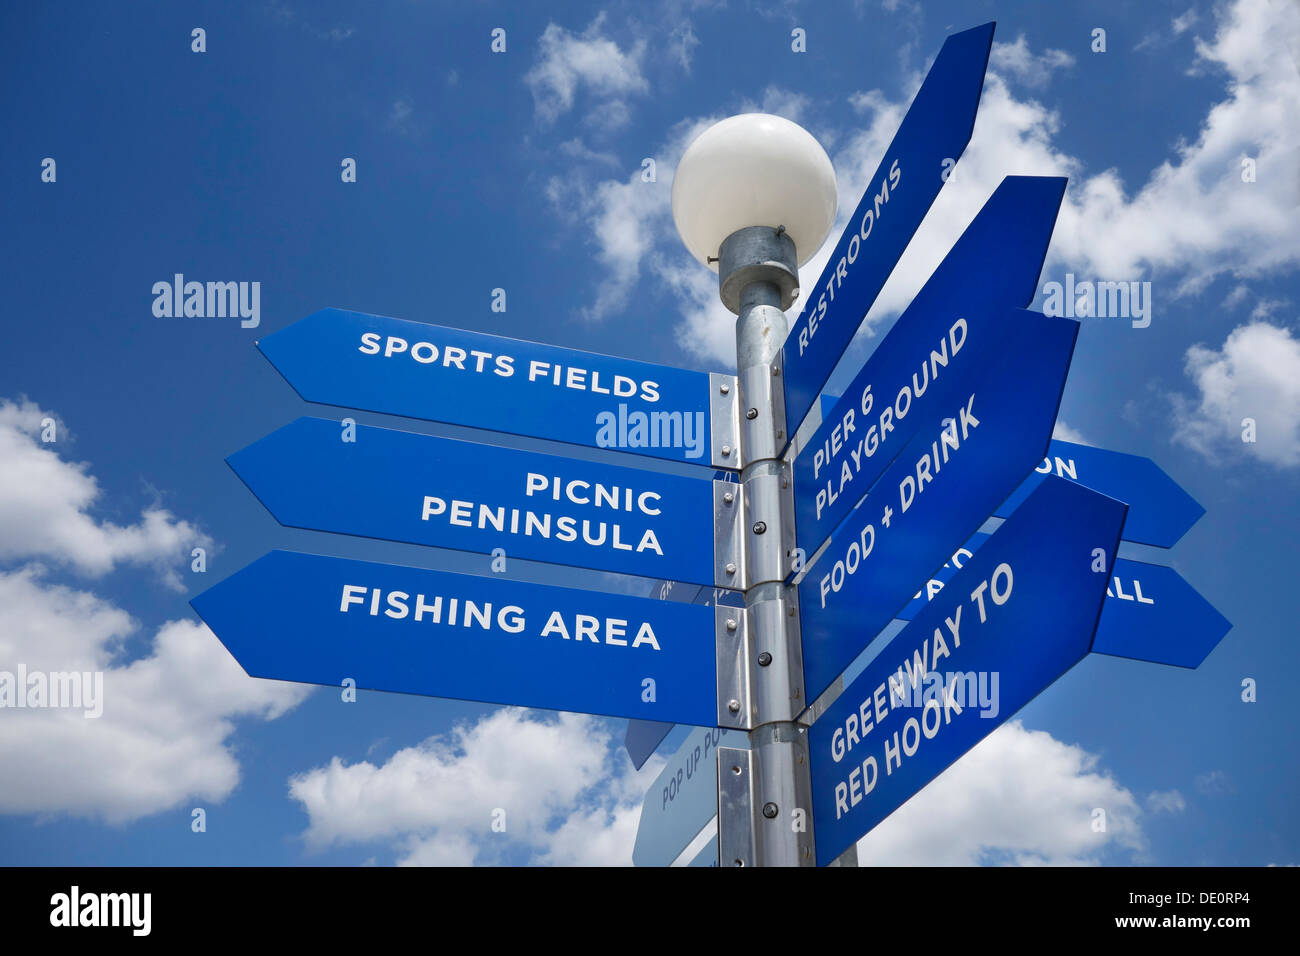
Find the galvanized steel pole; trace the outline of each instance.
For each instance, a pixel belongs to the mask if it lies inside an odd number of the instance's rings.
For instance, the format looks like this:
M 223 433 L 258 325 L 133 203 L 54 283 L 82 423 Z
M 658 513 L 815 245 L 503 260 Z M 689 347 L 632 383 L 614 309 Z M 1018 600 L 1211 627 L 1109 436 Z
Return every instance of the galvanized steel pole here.
M 815 859 L 811 819 L 811 781 L 806 728 L 795 720 L 811 703 L 805 700 L 795 591 L 784 584 L 793 567 L 793 495 L 789 466 L 779 457 L 789 440 L 785 419 L 779 357 L 788 329 L 785 313 L 799 293 L 795 244 L 780 226 L 743 228 L 725 239 L 719 253 L 720 294 L 725 305 L 736 313 L 737 373 L 740 395 L 740 442 L 745 520 L 744 538 L 746 638 L 742 678 L 749 691 L 749 825 L 742 849 L 730 854 L 720 807 L 719 838 L 723 865 L 743 862 L 746 854 L 758 866 L 813 866 Z

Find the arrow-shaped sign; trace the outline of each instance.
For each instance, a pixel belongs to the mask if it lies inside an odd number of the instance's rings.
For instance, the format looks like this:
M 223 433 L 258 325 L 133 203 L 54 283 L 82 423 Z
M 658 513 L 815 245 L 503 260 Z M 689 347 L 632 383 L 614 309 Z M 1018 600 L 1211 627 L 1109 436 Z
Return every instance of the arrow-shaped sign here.
M 988 378 L 952 406 L 949 425 L 914 436 L 866 499 L 842 524 L 798 588 L 807 701 L 814 701 L 916 592 L 917 585 L 943 563 L 1041 459 L 1050 439 L 1078 328 L 1075 321 L 1034 315 L 1037 321 L 1023 323 L 1016 349 L 988 370 Z
M 326 308 L 260 340 L 259 348 L 305 401 L 505 432 L 703 465 L 737 467 L 730 411 L 710 412 L 713 405 L 723 406 L 737 394 L 734 386 L 722 393 L 719 386 L 735 379 L 514 339 L 357 312 Z
M 633 863 L 638 866 L 669 866 L 717 812 L 717 747 L 748 748 L 748 738 L 745 732 L 714 727 L 694 729 L 648 790 L 642 809 L 633 852 Z
M 986 364 L 1004 339 L 1015 348 L 1015 331 L 1004 320 L 1008 308 L 1022 308 L 1032 300 L 1067 181 L 1059 177 L 1006 177 L 875 351 L 797 456 L 793 467 L 797 545 L 811 556 L 862 497 L 916 431 L 934 425 L 934 409 L 948 406 L 959 391 L 968 390 L 987 373 Z
M 992 22 L 948 37 L 903 120 L 816 284 L 809 290 L 806 306 L 787 337 L 783 350 L 786 418 L 791 435 L 815 402 L 816 398 L 945 182 L 947 172 L 964 151 L 972 133 L 995 26 Z
M 1233 626 L 1172 568 L 1122 558 L 1115 560 L 1092 652 L 1150 662 L 1196 669 Z M 978 531 L 922 589 L 897 617 L 910 621 L 936 596 L 957 571 L 991 536 Z M 1133 523 L 1133 510 L 1131 506 L 1125 528 Z
M 388 429 L 302 417 L 227 459 L 229 464 L 282 525 L 490 554 L 499 547 L 512 557 L 711 585 L 715 583 L 713 482 L 706 478 L 685 477 Z
M 657 749 L 675 725 L 663 722 L 633 719 L 628 722 L 625 734 L 625 747 L 635 768 L 639 770 Z M 718 588 L 692 588 L 687 585 L 688 591 L 694 590 L 693 602 L 709 607 L 744 607 L 743 593 L 737 591 Z M 681 586 L 671 581 L 661 581 L 651 590 L 650 596 L 664 601 Z M 730 744 L 734 747 L 748 746 L 739 744 Z
M 890 642 L 810 729 L 814 830 L 818 864 L 829 863 L 1085 656 L 1091 645 L 1124 518 L 1125 505 L 1072 483 L 1050 477 L 953 578 L 951 584 Z
M 1043 461 L 1022 485 L 995 513 L 998 517 L 1008 517 L 1048 473 L 1070 479 L 1129 504 L 1130 509 L 1124 532 L 1124 540 L 1160 547 L 1172 547 L 1204 513 L 1204 508 L 1149 458 L 1053 439 Z
M 716 722 L 715 611 L 696 605 L 274 550 L 192 600 L 191 604 L 250 676 L 336 686 L 351 677 L 356 687 L 511 705 L 705 725 Z

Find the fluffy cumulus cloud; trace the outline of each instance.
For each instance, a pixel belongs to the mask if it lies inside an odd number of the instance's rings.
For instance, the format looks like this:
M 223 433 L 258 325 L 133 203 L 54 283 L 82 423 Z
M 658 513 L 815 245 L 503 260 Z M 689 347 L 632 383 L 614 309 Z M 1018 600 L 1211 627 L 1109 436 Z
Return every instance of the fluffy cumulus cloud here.
M 175 563 L 187 561 L 190 544 L 207 539 L 158 508 L 146 513 L 139 525 L 123 528 L 97 521 L 91 511 L 99 489 L 87 465 L 68 461 L 39 439 L 39 422 L 55 417 L 31 404 L 0 403 L 0 535 L 6 567 L 0 570 L 0 667 L 12 689 L 30 703 L 48 703 L 30 695 L 53 675 L 79 673 L 77 706 L 6 708 L 0 712 L 0 766 L 5 767 L 5 784 L 0 789 L 0 813 L 65 814 L 122 822 L 171 808 L 190 798 L 217 801 L 229 794 L 239 779 L 239 767 L 228 742 L 239 717 L 273 718 L 299 701 L 304 689 L 249 679 L 206 627 L 187 619 L 167 622 L 151 637 L 143 654 L 125 655 L 124 644 L 139 628 L 129 612 L 91 591 L 52 581 L 54 562 L 84 574 L 101 575 L 124 563 L 157 567 L 161 580 L 179 581 Z
M 546 720 L 519 709 L 505 709 L 399 752 L 383 763 L 334 761 L 290 779 L 290 793 L 308 812 L 310 823 L 304 837 L 309 846 L 381 844 L 401 863 L 411 865 L 479 865 L 509 859 L 556 865 L 629 865 L 644 794 L 664 763 L 656 758 L 640 772 L 633 772 L 604 721 L 574 714 Z M 983 863 L 1092 864 L 1108 849 L 1132 856 L 1145 850 L 1137 799 L 1098 767 L 1098 757 L 1013 721 L 991 735 L 859 843 L 862 864 L 974 865 Z M 1182 810 L 1176 791 L 1150 795 L 1151 812 Z M 504 812 L 505 833 L 493 832 L 493 815 Z
M 1075 58 L 1067 52 L 1059 49 L 1049 49 L 1040 54 L 1034 54 L 1029 47 L 1024 34 L 1020 34 L 1013 43 L 994 42 L 990 57 L 990 66 L 997 72 L 1010 74 L 1030 86 L 1041 86 L 1050 80 L 1055 70 L 1075 65 Z
M 398 752 L 380 766 L 367 761 L 347 763 L 336 757 L 327 765 L 292 777 L 288 790 L 310 815 L 304 838 L 309 847 L 379 842 L 394 848 L 399 863 L 418 865 L 464 865 L 500 862 L 506 853 L 523 854 L 532 862 L 561 865 L 630 865 L 642 797 L 663 763 L 654 758 L 639 772 L 633 772 L 605 720 L 570 713 L 544 719 L 521 709 L 507 708 Z
M 54 415 L 27 401 L 7 401 L 0 402 L 0 541 L 0 560 L 37 559 L 70 566 L 81 573 L 98 577 L 122 563 L 149 565 L 163 572 L 167 584 L 180 589 L 180 580 L 174 569 L 196 545 L 211 548 L 211 540 L 189 523 L 175 518 L 165 509 L 156 505 L 145 509 L 136 523 L 124 526 L 94 519 L 90 512 L 102 497 L 99 486 L 86 464 L 70 462 L 60 456 L 59 450 L 67 445 L 67 430 Z
M 1058 419 L 1054 426 L 1053 433 L 1053 438 L 1078 444 L 1085 445 L 1091 444 L 1081 432 L 1064 421 Z
M 1186 370 L 1197 390 L 1195 397 L 1173 395 L 1176 440 L 1217 461 L 1221 452 L 1233 449 L 1279 468 L 1300 466 L 1300 341 L 1290 330 L 1256 320 L 1233 330 L 1219 350 L 1196 344 L 1186 352 Z
M 1097 757 L 1078 747 L 1062 743 L 1044 732 L 1027 730 L 1019 721 L 1011 721 L 983 740 L 858 843 L 860 865 L 976 865 L 994 863 L 1029 865 L 1076 865 L 1097 863 L 1108 848 L 1127 854 L 1140 853 L 1146 849 L 1140 826 L 1141 809 L 1131 793 L 1097 768 Z
M 605 18 L 602 13 L 580 34 L 575 34 L 553 23 L 549 24 L 538 41 L 538 58 L 524 78 L 533 95 L 537 117 L 549 124 L 572 109 L 580 91 L 585 90 L 592 101 L 593 121 L 605 129 L 615 129 L 625 124 L 627 117 L 625 97 L 646 92 L 647 83 L 641 68 L 646 46 L 644 40 L 639 40 L 625 50 L 604 34 Z
M 1294 4 L 1263 0 L 1237 0 L 1220 8 L 1211 38 L 1195 40 L 1194 68 L 1224 80 L 1224 94 L 1209 107 L 1196 133 L 1133 189 L 1113 169 L 1091 173 L 1056 144 L 1061 117 L 1037 99 L 1015 90 L 1035 90 L 1073 66 L 1073 57 L 1059 50 L 1033 51 L 1023 36 L 995 47 L 971 144 L 867 317 L 863 334 L 869 334 L 906 305 L 1006 174 L 1065 175 L 1072 177 L 1045 270 L 1126 280 L 1157 279 L 1177 295 L 1197 292 L 1217 276 L 1258 277 L 1300 264 L 1300 232 L 1293 227 L 1300 200 L 1300 110 L 1300 75 L 1295 64 L 1300 45 L 1300 12 Z M 732 317 L 717 301 L 715 281 L 682 254 L 658 257 L 650 249 L 677 250 L 668 207 L 672 169 L 692 136 L 721 116 L 688 120 L 671 129 L 657 153 L 658 182 L 605 180 L 551 193 L 561 210 L 595 228 L 597 258 L 607 271 L 588 316 L 601 319 L 623 307 L 639 279 L 647 275 L 680 298 L 678 338 L 683 348 L 702 361 L 727 366 L 733 360 Z M 831 236 L 839 236 L 923 77 L 917 71 L 898 100 L 876 90 L 854 93 L 848 102 L 861 116 L 858 130 L 845 138 L 819 128 L 819 138 L 832 144 L 842 210 Z M 828 241 L 800 271 L 806 300 L 827 262 L 834 241 Z M 742 104 L 745 110 L 800 102 L 797 95 L 768 90 L 767 103 Z M 1253 182 L 1243 181 L 1244 160 L 1253 172 Z

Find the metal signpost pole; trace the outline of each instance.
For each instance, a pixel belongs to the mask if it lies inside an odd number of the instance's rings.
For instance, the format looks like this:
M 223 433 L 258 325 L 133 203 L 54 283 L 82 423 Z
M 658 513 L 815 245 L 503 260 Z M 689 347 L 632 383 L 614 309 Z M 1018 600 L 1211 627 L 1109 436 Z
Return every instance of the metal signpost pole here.
M 815 865 L 810 815 L 811 785 L 806 728 L 795 719 L 805 708 L 797 612 L 784 583 L 790 570 L 793 545 L 793 494 L 789 468 L 779 457 L 788 440 L 777 357 L 788 330 L 784 312 L 799 294 L 795 244 L 782 228 L 760 226 L 737 230 L 722 243 L 719 255 L 720 294 L 725 305 L 736 313 L 737 368 L 741 403 L 741 483 L 744 489 L 747 641 L 741 671 L 750 690 L 749 708 L 752 767 L 749 805 L 754 864 L 762 866 Z

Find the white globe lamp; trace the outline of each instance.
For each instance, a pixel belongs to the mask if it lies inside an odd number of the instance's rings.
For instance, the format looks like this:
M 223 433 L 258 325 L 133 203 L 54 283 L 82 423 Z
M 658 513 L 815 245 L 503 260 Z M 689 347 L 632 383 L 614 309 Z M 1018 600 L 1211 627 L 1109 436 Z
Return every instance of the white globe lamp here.
M 727 118 L 706 129 L 688 146 L 677 167 L 672 188 L 671 202 L 675 226 L 693 258 L 719 273 L 723 301 L 737 313 L 739 289 L 758 276 L 750 269 L 742 277 L 727 274 L 759 262 L 778 263 L 788 258 L 772 248 L 754 249 L 754 240 L 774 230 L 793 246 L 793 259 L 783 271 L 794 277 L 795 285 L 781 279 L 782 308 L 788 308 L 797 292 L 797 269 L 815 253 L 832 229 L 837 209 L 837 191 L 833 166 L 824 149 L 806 129 L 782 117 L 763 113 L 746 113 Z

